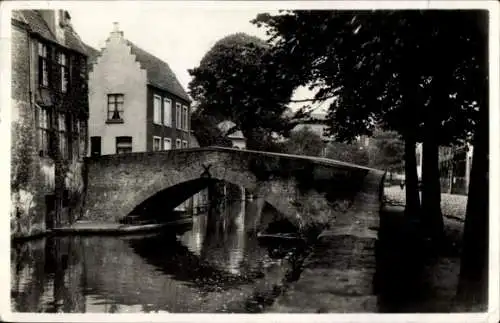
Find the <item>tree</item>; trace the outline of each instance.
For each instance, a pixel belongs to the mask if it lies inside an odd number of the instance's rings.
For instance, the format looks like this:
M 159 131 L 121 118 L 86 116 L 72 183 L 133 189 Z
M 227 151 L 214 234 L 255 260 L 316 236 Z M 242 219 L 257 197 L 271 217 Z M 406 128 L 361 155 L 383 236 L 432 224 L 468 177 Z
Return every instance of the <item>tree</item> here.
M 201 110 L 197 109 L 192 113 L 191 118 L 191 127 L 198 142 L 201 147 L 213 146 L 232 147 L 232 143 L 230 139 L 224 136 L 220 129 L 217 128 L 217 120 L 212 116 L 203 114 Z
M 477 14 L 481 19 L 476 19 L 471 27 L 477 33 L 477 49 L 479 53 L 476 57 L 477 68 L 473 70 L 478 73 L 480 81 L 473 87 L 469 88 L 467 92 L 462 94 L 470 99 L 477 98 L 476 106 L 477 106 L 478 120 L 473 139 L 474 148 L 470 178 L 469 191 L 464 229 L 458 297 L 468 305 L 487 304 L 488 296 L 488 276 L 489 268 L 488 264 L 489 222 L 489 173 L 488 169 L 489 159 L 489 118 L 488 109 L 489 105 L 488 46 L 484 46 L 488 38 L 488 12 L 481 12 Z
M 325 145 L 320 136 L 312 131 L 310 127 L 305 127 L 297 131 L 293 131 L 287 141 L 284 145 L 284 149 L 287 153 L 292 154 L 301 155 L 316 156 L 320 156 L 322 152 Z
M 351 144 L 340 142 L 332 142 L 327 145 L 326 157 L 332 159 L 340 161 L 345 162 L 356 164 L 362 166 L 368 166 L 370 161 L 368 152 L 365 148 L 360 145 L 356 143 Z
M 295 86 L 293 81 L 285 79 L 271 59 L 269 54 L 270 46 L 261 39 L 241 33 L 222 38 L 206 54 L 201 61 L 199 66 L 189 71 L 193 79 L 189 85 L 190 94 L 199 104 L 201 114 L 212 116 L 218 120 L 230 120 L 236 124 L 235 128 L 229 132 L 241 130 L 247 141 L 248 149 L 259 150 L 272 140 L 272 133 L 287 134 L 295 125 L 292 121 L 296 117 L 305 115 L 302 109 L 289 118 L 284 115 Z
M 270 40 L 275 46 L 274 55 L 290 79 L 297 78 L 317 89 L 316 100 L 334 96 L 340 97 L 329 109 L 330 127 L 337 137 L 350 141 L 355 135 L 372 133 L 375 125 L 398 132 L 405 141 L 406 213 L 413 217 L 419 215 L 427 235 L 439 238 L 443 232 L 439 204 L 440 194 L 438 164 L 439 145 L 450 145 L 470 138 L 472 131 L 476 131 L 474 156 L 464 237 L 464 248 L 462 257 L 461 280 L 485 280 L 487 245 L 487 194 L 477 192 L 486 187 L 487 147 L 485 117 L 480 117 L 487 105 L 487 61 L 485 28 L 477 27 L 487 20 L 486 12 L 473 10 L 451 11 L 425 10 L 427 11 L 331 12 L 294 11 L 272 16 L 267 14 L 259 15 L 254 22 L 266 26 Z M 423 180 L 424 184 L 424 212 L 419 213 L 415 152 L 416 142 L 423 142 L 424 150 Z
M 266 26 L 270 40 L 275 46 L 274 55 L 283 71 L 291 79 L 298 79 L 318 90 L 315 99 L 320 101 L 333 96 L 339 97 L 329 108 L 328 118 L 331 131 L 338 140 L 349 142 L 359 135 L 371 135 L 376 127 L 397 132 L 405 141 L 406 213 L 411 218 L 419 218 L 422 224 L 423 233 L 436 240 L 443 234 L 443 222 L 440 210 L 440 194 L 438 160 L 438 148 L 440 144 L 448 144 L 467 136 L 473 122 L 473 109 L 460 93 L 470 87 L 475 88 L 478 79 L 474 63 L 476 38 L 469 26 L 475 21 L 474 13 L 459 11 L 412 11 L 335 12 L 323 11 L 292 11 L 273 16 L 267 14 L 259 15 L 254 22 Z M 424 187 L 423 202 L 424 212 L 420 212 L 415 153 L 416 143 L 424 141 L 424 168 L 423 173 Z
M 375 130 L 373 135 L 370 139 L 370 145 L 368 148 L 369 153 L 370 167 L 385 170 L 401 169 L 403 165 L 404 151 L 404 143 L 396 132 L 392 131 Z

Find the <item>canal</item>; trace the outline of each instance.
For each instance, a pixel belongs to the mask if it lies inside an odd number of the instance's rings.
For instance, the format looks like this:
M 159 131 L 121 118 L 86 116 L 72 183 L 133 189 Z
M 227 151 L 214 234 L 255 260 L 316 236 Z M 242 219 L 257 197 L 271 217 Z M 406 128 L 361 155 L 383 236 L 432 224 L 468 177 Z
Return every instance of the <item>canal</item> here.
M 274 211 L 270 208 L 265 208 L 257 215 L 259 201 L 228 201 L 216 211 L 192 216 L 192 224 L 145 235 L 121 236 L 73 236 L 49 237 L 12 245 L 11 256 L 11 310 L 17 312 L 115 313 L 216 312 L 247 313 L 269 312 L 274 299 L 280 295 L 291 280 L 296 279 L 305 249 L 296 242 L 280 240 L 263 241 L 257 238 L 256 228 L 262 219 Z

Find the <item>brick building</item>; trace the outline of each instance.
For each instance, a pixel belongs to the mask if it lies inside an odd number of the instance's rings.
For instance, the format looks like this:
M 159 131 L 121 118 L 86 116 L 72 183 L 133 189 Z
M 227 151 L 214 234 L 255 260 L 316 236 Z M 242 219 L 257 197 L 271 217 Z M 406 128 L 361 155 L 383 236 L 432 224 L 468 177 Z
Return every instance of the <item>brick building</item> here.
M 102 155 L 119 153 L 164 150 L 189 147 L 190 129 L 190 99 L 168 64 L 124 38 L 124 34 L 115 22 L 114 28 L 106 42 L 105 47 L 100 51 L 92 50 L 92 66 L 89 76 L 89 96 L 90 116 L 89 121 L 90 155 Z
M 86 152 L 88 109 L 87 68 L 87 57 L 86 50 L 77 33 L 72 29 L 70 13 L 62 10 L 14 10 L 12 14 L 11 22 L 12 62 L 12 87 L 11 91 L 12 107 L 11 129 L 12 133 L 11 152 L 11 236 L 16 237 L 33 235 L 44 232 L 52 227 L 71 222 L 76 219 L 83 189 L 82 164 Z

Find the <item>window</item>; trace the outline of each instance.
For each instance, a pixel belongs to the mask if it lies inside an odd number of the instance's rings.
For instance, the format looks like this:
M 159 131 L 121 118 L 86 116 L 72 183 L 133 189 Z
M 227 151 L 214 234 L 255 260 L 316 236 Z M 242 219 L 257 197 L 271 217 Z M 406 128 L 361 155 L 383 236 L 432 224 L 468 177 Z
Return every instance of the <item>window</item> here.
M 164 141 L 164 150 L 170 150 L 172 149 L 171 140 L 170 138 L 165 138 L 163 139 Z
M 85 120 L 80 120 L 78 121 L 79 125 L 79 156 L 85 156 L 86 154 L 87 131 L 87 121 Z
M 161 124 L 161 97 L 157 95 L 154 95 L 154 109 L 153 122 L 156 124 Z
M 73 134 L 71 138 L 71 141 L 72 155 L 77 157 L 78 159 L 80 156 L 80 147 L 79 143 L 80 137 L 80 123 L 79 121 L 75 116 L 72 121 L 73 130 Z
M 188 148 L 188 142 L 186 141 L 182 141 L 182 147 L 184 148 Z
M 108 94 L 108 121 L 114 121 L 123 122 L 124 106 L 123 108 L 124 102 L 124 95 L 122 94 Z
M 40 107 L 39 110 L 39 118 L 38 122 L 39 126 L 39 139 L 40 137 L 39 148 L 40 156 L 49 156 L 49 144 L 50 126 L 51 122 L 50 121 L 50 114 L 48 109 Z
M 176 139 L 176 149 L 180 149 L 181 147 L 181 140 L 180 139 Z
M 116 137 L 116 154 L 121 154 L 128 153 L 132 152 L 132 137 L 128 136 L 119 136 L 121 137 Z
M 188 129 L 188 110 L 187 106 L 183 106 L 182 117 L 182 129 L 187 131 Z
M 166 126 L 171 126 L 172 124 L 172 111 L 171 100 L 167 99 L 169 98 L 164 98 L 163 101 L 163 111 L 164 109 L 163 116 L 163 124 Z
M 182 118 L 181 113 L 182 115 L 181 105 L 180 103 L 176 103 L 176 128 L 178 129 L 182 129 Z
M 44 87 L 48 87 L 49 85 L 49 77 L 48 56 L 48 49 L 47 45 L 44 44 L 39 42 L 38 45 L 39 67 L 38 65 L 39 79 L 39 85 Z
M 64 114 L 60 113 L 58 116 L 58 121 L 59 143 L 59 149 L 61 156 L 64 160 L 68 158 L 68 147 L 67 132 L 66 121 L 66 117 Z
M 58 62 L 60 67 L 61 87 L 61 92 L 65 93 L 67 91 L 69 75 L 68 70 L 68 60 L 66 54 L 62 53 L 59 53 L 58 58 Z
M 160 151 L 161 149 L 161 138 L 159 137 L 154 136 L 153 139 L 153 151 Z

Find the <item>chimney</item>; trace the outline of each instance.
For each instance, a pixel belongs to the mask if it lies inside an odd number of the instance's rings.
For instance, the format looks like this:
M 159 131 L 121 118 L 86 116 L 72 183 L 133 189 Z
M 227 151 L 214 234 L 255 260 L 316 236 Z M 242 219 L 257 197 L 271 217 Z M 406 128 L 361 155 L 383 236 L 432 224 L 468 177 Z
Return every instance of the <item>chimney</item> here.
M 113 29 L 111 33 L 111 37 L 116 38 L 123 38 L 123 31 L 120 31 L 119 24 L 118 22 L 113 22 Z

